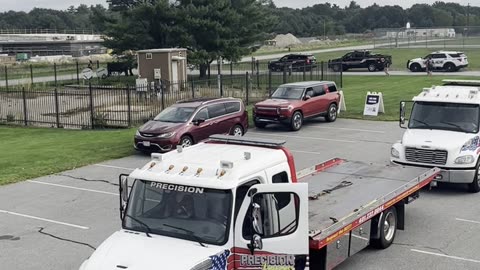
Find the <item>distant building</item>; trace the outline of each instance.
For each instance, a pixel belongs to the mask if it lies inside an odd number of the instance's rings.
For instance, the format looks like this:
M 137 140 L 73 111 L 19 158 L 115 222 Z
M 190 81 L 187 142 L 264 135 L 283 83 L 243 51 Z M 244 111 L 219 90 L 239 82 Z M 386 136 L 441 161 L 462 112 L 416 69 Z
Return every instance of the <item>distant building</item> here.
M 419 38 L 429 36 L 427 37 L 446 38 L 455 38 L 456 34 L 455 29 L 451 28 L 435 28 L 427 29 L 429 28 L 419 29 L 415 29 L 412 28 L 408 29 L 402 29 L 394 30 L 390 29 L 386 31 L 384 37 L 389 38 Z
M 0 34 L 0 54 L 17 55 L 15 54 L 25 53 L 31 56 L 71 55 L 75 57 L 92 55 L 93 54 L 103 54 L 107 52 L 107 50 L 103 45 L 104 39 L 102 35 L 86 34 L 74 34 L 44 33 L 34 34 L 30 33 L 26 34 Z

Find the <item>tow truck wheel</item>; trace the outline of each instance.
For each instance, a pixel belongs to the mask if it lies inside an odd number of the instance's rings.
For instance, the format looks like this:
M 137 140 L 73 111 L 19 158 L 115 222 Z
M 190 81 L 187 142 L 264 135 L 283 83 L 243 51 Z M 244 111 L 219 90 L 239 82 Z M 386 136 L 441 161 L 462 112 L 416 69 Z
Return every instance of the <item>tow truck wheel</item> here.
M 301 112 L 299 111 L 295 111 L 291 119 L 290 127 L 292 131 L 297 131 L 301 129 L 303 122 L 303 116 Z
M 380 239 L 372 239 L 372 245 L 377 248 L 382 249 L 388 248 L 393 242 L 396 234 L 397 224 L 397 213 L 395 207 L 391 207 L 383 213 L 380 223 L 379 229 L 380 229 Z
M 477 167 L 475 173 L 475 175 L 472 183 L 469 184 L 469 191 L 473 193 L 478 193 L 480 190 L 480 175 L 479 177 L 480 172 L 479 167 L 480 169 L 480 162 L 477 162 Z

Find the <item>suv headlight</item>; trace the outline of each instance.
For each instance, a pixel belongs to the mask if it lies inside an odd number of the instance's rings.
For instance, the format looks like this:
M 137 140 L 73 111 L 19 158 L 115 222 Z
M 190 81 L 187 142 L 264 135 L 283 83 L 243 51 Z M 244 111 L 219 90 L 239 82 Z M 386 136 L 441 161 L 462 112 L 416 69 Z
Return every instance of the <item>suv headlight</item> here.
M 158 138 L 170 138 L 174 136 L 175 134 L 175 132 L 167 132 L 169 133 L 165 133 L 157 135 Z
M 137 130 L 135 135 L 137 136 L 141 136 L 140 132 L 138 131 L 140 130 Z
M 392 147 L 391 150 L 391 156 L 397 158 L 399 158 L 400 154 L 398 150 Z
M 471 155 L 465 155 L 463 156 L 457 157 L 454 162 L 454 163 L 459 164 L 469 164 L 474 162 L 474 157 Z
M 293 109 L 293 107 L 294 106 L 290 105 L 287 107 L 282 107 L 278 108 L 282 111 L 283 110 L 288 110 L 289 111 Z
M 211 258 L 209 258 L 199 263 L 189 270 L 208 270 L 212 269 L 213 265 Z

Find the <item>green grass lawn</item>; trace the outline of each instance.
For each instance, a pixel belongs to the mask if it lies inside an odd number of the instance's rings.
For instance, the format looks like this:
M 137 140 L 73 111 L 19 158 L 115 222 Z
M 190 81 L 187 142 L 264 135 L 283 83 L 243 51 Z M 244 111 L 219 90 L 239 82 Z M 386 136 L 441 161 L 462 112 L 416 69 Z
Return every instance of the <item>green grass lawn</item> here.
M 433 85 L 441 85 L 443 79 L 451 79 L 451 77 L 445 76 L 432 76 L 430 77 L 426 76 L 344 76 L 343 81 L 345 86 L 343 89 L 345 96 L 345 100 L 347 111 L 341 112 L 340 117 L 347 118 L 377 120 L 398 120 L 399 114 L 399 103 L 403 100 L 411 100 L 416 95 L 421 92 L 424 87 L 430 87 Z M 364 117 L 363 112 L 365 99 L 367 91 L 374 92 L 382 92 L 384 101 L 385 113 L 381 114 L 377 117 Z M 455 79 L 479 79 L 475 77 L 455 77 Z
M 23 180 L 59 172 L 65 170 L 72 169 L 106 160 L 118 158 L 134 153 L 132 142 L 135 129 L 111 130 L 96 131 L 78 130 L 49 129 L 45 128 L 28 128 L 0 126 L 0 147 L 1 151 L 0 160 L 0 166 L 1 170 L 0 179 L 0 185 L 17 182 Z

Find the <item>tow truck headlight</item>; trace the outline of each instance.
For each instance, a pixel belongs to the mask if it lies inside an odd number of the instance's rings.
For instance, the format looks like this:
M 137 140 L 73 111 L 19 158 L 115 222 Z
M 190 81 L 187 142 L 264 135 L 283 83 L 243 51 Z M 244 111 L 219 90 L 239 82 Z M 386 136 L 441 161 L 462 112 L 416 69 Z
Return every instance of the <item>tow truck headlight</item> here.
M 209 258 L 199 263 L 189 270 L 208 270 L 212 269 L 213 265 L 212 260 Z
M 401 157 L 400 156 L 400 154 L 398 150 L 392 147 L 391 150 L 391 156 L 397 158 Z
M 456 158 L 454 162 L 454 163 L 459 164 L 469 164 L 474 162 L 474 157 L 471 155 L 464 155 L 466 156 L 461 156 Z
M 160 134 L 156 137 L 161 138 L 170 138 L 174 136 L 175 134 L 175 132 L 170 132 L 166 133 Z

